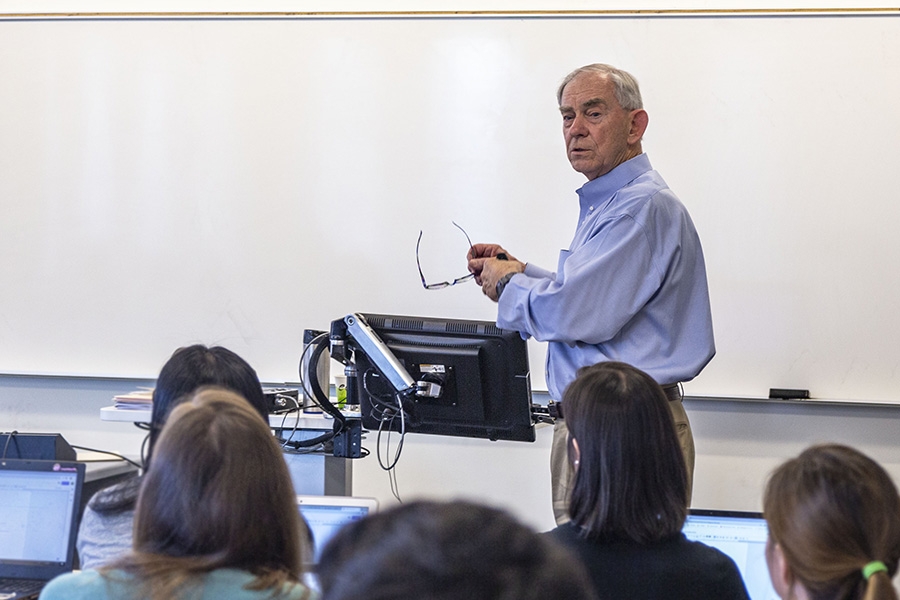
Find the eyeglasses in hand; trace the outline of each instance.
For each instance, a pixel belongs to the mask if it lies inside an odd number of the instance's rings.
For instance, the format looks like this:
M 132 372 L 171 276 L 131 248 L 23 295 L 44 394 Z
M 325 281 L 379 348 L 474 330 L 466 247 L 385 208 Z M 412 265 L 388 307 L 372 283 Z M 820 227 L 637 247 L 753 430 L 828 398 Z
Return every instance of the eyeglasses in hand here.
M 417 265 L 423 287 L 427 290 L 434 290 L 443 289 L 469 280 L 474 278 L 474 274 L 470 273 L 464 276 L 456 278 L 452 281 L 446 281 L 439 283 L 428 284 L 423 274 L 419 257 L 419 249 L 423 233 L 421 229 L 417 240 L 416 253 L 416 257 Z M 468 235 L 462 227 L 455 222 L 451 221 L 453 225 L 462 231 L 469 243 L 470 249 L 475 250 Z

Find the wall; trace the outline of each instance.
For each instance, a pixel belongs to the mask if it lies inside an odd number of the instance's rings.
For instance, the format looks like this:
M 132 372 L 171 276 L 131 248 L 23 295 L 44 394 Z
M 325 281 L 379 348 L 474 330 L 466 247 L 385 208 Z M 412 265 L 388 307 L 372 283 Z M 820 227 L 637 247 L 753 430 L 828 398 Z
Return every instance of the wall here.
M 897 401 L 898 274 L 893 265 L 900 249 L 892 176 L 900 142 L 900 115 L 892 104 L 900 89 L 893 59 L 900 51 L 896 9 L 867 13 L 865 6 L 891 7 L 885 2 L 773 2 L 771 15 L 741 11 L 742 2 L 698 2 L 694 13 L 678 13 L 679 2 L 572 2 L 573 9 L 596 9 L 593 14 L 395 18 L 391 16 L 242 18 L 0 18 L 0 208 L 0 373 L 61 373 L 67 377 L 0 376 L 0 430 L 60 431 L 73 443 L 137 454 L 143 434 L 128 424 L 100 422 L 98 409 L 145 380 L 71 377 L 78 374 L 153 377 L 174 347 L 193 341 L 226 344 L 248 358 L 270 382 L 293 381 L 303 327 L 321 328 L 351 310 L 491 319 L 494 309 L 469 285 L 432 293 L 421 290 L 414 264 L 415 237 L 423 228 L 423 269 L 437 281 L 461 275 L 463 242 L 448 221 L 457 219 L 475 239 L 503 241 L 521 257 L 551 266 L 571 234 L 577 177 L 564 160 L 552 92 L 561 76 L 574 66 L 603 59 L 631 70 L 641 79 L 651 122 L 644 149 L 691 210 L 706 248 L 719 354 L 698 380 L 686 386 L 689 395 L 762 396 L 769 387 L 808 387 L 817 396 Z M 896 410 L 890 407 L 687 400 L 698 450 L 694 506 L 757 510 L 766 473 L 813 441 L 842 441 L 864 449 L 900 478 Z M 540 528 L 550 528 L 547 428 L 533 445 L 409 436 L 397 478 L 402 497 L 468 495 L 502 504 Z M 172 6 L 134 2 L 1 2 L 0 13 L 85 10 L 365 10 L 372 2 L 180 2 Z M 354 464 L 354 491 L 392 503 L 387 476 L 371 456 Z M 440 2 L 433 9 L 549 9 L 546 2 Z M 543 388 L 542 347 L 534 345 L 534 387 Z M 377 8 L 409 11 L 419 6 L 385 1 Z M 663 16 L 628 11 L 661 9 Z
M 697 454 L 693 507 L 760 511 L 764 479 L 775 466 L 814 442 L 833 441 L 854 445 L 882 463 L 896 480 L 900 482 L 900 448 L 896 443 L 900 414 L 896 407 L 822 405 L 690 399 L 686 403 L 694 430 Z M 404 500 L 422 496 L 440 498 L 468 497 L 505 507 L 539 530 L 554 526 L 549 497 L 549 453 L 551 428 L 539 428 L 535 444 L 408 435 L 397 469 L 398 490 Z M 153 381 L 131 380 L 0 376 L 0 431 L 61 432 L 70 443 L 138 455 L 144 434 L 130 424 L 100 421 L 99 408 L 110 405 L 113 396 Z M 377 465 L 374 435 L 369 435 L 363 445 L 374 454 L 353 463 L 353 490 L 356 495 L 377 497 L 385 507 L 394 503 L 387 473 Z
M 0 20 L 0 170 L 0 279 L 0 373 L 152 377 L 172 348 L 193 341 L 225 344 L 249 359 L 267 381 L 294 381 L 303 328 L 325 328 L 330 321 L 354 311 L 492 319 L 494 309 L 471 284 L 435 292 L 422 290 L 414 263 L 415 237 L 423 229 L 422 262 L 429 280 L 451 279 L 464 273 L 465 240 L 449 222 L 456 219 L 477 240 L 500 240 L 518 256 L 551 267 L 572 233 L 578 176 L 564 161 L 553 91 L 561 76 L 574 66 L 603 59 L 639 75 L 652 121 L 644 145 L 655 165 L 689 207 L 705 245 L 719 353 L 688 394 L 764 396 L 769 387 L 809 388 L 816 397 L 896 401 L 900 368 L 894 342 L 900 335 L 892 299 L 900 293 L 900 274 L 891 266 L 900 249 L 894 229 L 900 206 L 892 197 L 893 161 L 900 150 L 900 115 L 893 104 L 900 91 L 898 15 L 860 11 L 830 13 L 546 14 L 539 16 L 274 16 L 262 18 L 33 18 Z M 533 385 L 543 389 L 543 346 L 532 345 Z

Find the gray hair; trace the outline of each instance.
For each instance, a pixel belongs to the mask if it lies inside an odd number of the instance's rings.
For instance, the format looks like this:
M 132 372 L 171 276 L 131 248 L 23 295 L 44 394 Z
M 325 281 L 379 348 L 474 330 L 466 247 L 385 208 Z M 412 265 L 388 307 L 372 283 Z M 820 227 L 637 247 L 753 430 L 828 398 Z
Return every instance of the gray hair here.
M 614 94 L 621 107 L 626 110 L 643 109 L 643 103 L 637 80 L 629 73 L 606 64 L 597 63 L 581 67 L 573 71 L 564 78 L 557 91 L 557 99 L 560 105 L 564 89 L 573 79 L 584 73 L 595 73 L 608 77 L 613 84 Z

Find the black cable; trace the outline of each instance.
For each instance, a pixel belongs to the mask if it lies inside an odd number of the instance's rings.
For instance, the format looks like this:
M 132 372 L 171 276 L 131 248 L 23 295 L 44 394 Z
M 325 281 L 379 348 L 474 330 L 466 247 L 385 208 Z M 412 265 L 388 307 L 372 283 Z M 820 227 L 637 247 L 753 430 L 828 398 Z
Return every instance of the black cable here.
M 335 420 L 334 422 L 332 431 L 320 435 L 316 437 L 304 440 L 291 440 L 285 441 L 285 444 L 294 448 L 306 448 L 322 444 L 336 437 L 343 430 L 343 424 Z
M 300 358 L 299 370 L 300 384 L 306 396 L 310 398 L 315 404 L 324 410 L 322 403 L 328 400 L 327 394 L 323 392 L 316 376 L 312 376 L 308 379 L 304 379 L 303 374 L 303 366 L 304 362 L 308 362 L 311 367 L 315 365 L 313 373 L 317 368 L 318 362 L 322 352 L 327 348 L 327 333 L 321 333 L 313 338 L 304 348 Z M 307 359 L 307 354 L 312 350 L 314 354 Z
M 299 400 L 291 395 L 282 393 L 277 393 L 275 396 L 275 404 L 277 407 L 279 399 L 283 402 L 289 400 L 294 406 L 292 407 L 276 408 L 269 413 L 272 414 L 289 414 L 300 409 Z
M 341 424 L 341 429 L 337 430 L 338 421 L 334 422 L 332 431 L 307 440 L 293 440 L 291 439 L 299 429 L 299 422 L 301 415 L 299 402 L 292 398 L 295 403 L 296 407 L 290 411 L 285 413 L 282 419 L 282 435 L 285 428 L 284 424 L 290 412 L 296 412 L 295 422 L 290 434 L 287 439 L 283 439 L 281 446 L 283 450 L 295 453 L 310 453 L 316 451 L 316 447 L 322 446 L 343 430 L 343 424 Z M 293 450 L 288 450 L 289 445 Z
M 142 464 L 147 464 L 147 456 L 146 451 L 149 444 L 150 436 L 149 430 L 150 430 L 149 426 L 147 427 L 148 432 L 145 436 L 142 442 L 140 452 L 140 459 Z
M 404 502 L 400 496 L 399 487 L 399 483 L 397 477 L 396 469 L 392 469 L 388 472 L 389 478 L 390 486 L 392 494 L 398 502 L 402 504 Z
M 284 433 L 286 420 L 289 414 L 296 412 L 293 429 L 288 437 L 281 445 L 283 450 L 286 448 L 286 444 L 294 435 L 298 429 L 300 416 L 300 407 L 299 400 L 291 397 L 286 397 L 291 399 L 294 403 L 294 408 L 286 411 L 283 413 L 281 425 L 279 432 L 283 437 Z
M 383 431 L 383 426 L 386 422 L 388 426 L 386 433 L 385 454 L 390 455 L 390 439 L 394 420 L 398 413 L 395 412 L 393 415 L 380 421 L 376 441 L 376 453 L 379 465 L 383 470 L 387 471 L 392 495 L 402 504 L 402 500 L 399 493 L 399 483 L 397 479 L 396 469 L 402 450 L 405 437 L 405 426 L 401 424 L 400 440 L 392 462 L 388 465 L 385 464 L 381 455 L 381 436 Z M 404 414 L 400 413 L 402 423 L 403 415 Z
M 17 429 L 7 433 L 7 439 L 5 443 L 2 455 L 2 459 L 6 459 L 7 454 L 10 442 L 18 433 Z M 18 444 L 16 441 L 16 447 L 18 451 Z
M 316 453 L 325 451 L 325 444 L 318 444 L 317 446 L 306 448 L 291 448 L 283 447 L 284 454 L 299 455 L 304 455 Z
M 139 469 L 143 468 L 141 464 L 120 454 L 114 452 L 81 446 L 75 445 L 71 445 L 73 448 L 81 450 L 99 453 L 116 457 L 131 464 L 135 466 Z M 100 461 L 80 461 L 83 462 L 102 462 Z
M 408 414 L 403 407 L 402 397 L 400 393 L 377 395 L 370 387 L 370 376 L 381 377 L 374 369 L 368 369 L 363 373 L 362 382 L 363 390 L 369 400 L 371 410 L 370 415 L 378 421 L 378 428 L 376 436 L 376 455 L 379 465 L 383 470 L 388 471 L 392 494 L 400 501 L 395 475 L 394 468 L 398 463 L 402 450 L 406 432 L 406 422 Z M 400 440 L 394 456 L 390 458 L 390 440 L 395 420 L 399 416 L 401 420 Z M 385 434 L 384 455 L 382 457 L 382 434 Z
M 320 435 L 314 438 L 303 440 L 292 440 L 292 438 L 299 428 L 299 421 L 301 415 L 299 402 L 293 399 L 297 407 L 293 410 L 297 412 L 294 425 L 289 437 L 282 442 L 282 449 L 286 449 L 289 446 L 296 450 L 310 448 L 322 445 L 332 439 L 344 429 L 345 420 L 339 421 L 335 420 L 332 427 L 332 431 Z M 282 425 L 283 425 L 289 413 L 285 413 L 282 419 Z M 284 432 L 284 426 L 280 429 Z
M 371 415 L 380 421 L 386 419 L 385 410 L 391 411 L 392 415 L 396 415 L 397 411 L 402 407 L 398 403 L 393 401 L 395 394 L 388 394 L 381 396 L 373 392 L 369 386 L 369 377 L 373 375 L 380 377 L 374 369 L 369 369 L 363 373 L 363 389 L 369 399 L 372 410 Z
M 323 332 L 313 337 L 311 341 L 305 345 L 299 361 L 299 379 L 300 385 L 305 395 L 309 396 L 312 394 L 305 384 L 302 370 L 304 361 L 308 352 L 313 349 L 320 339 L 327 335 L 327 334 Z
M 302 359 L 305 354 L 307 349 L 305 347 L 304 352 L 301 356 L 301 362 L 299 368 L 301 383 L 308 384 L 311 386 L 311 398 L 323 411 L 333 416 L 336 420 L 341 422 L 341 429 L 343 429 L 345 421 L 345 417 L 335 405 L 330 402 L 328 395 L 324 393 L 316 376 L 309 377 L 309 381 L 304 382 L 302 379 L 303 363 Z M 308 360 L 310 366 L 310 370 L 315 374 L 315 368 L 322 354 L 327 348 L 327 338 L 326 334 L 319 334 L 308 346 L 315 346 Z
M 401 407 L 400 411 L 396 412 L 391 416 L 382 418 L 379 422 L 379 426 L 376 439 L 376 454 L 378 462 L 382 469 L 390 472 L 397 464 L 401 455 L 406 434 L 405 427 L 405 419 Z M 392 432 L 393 423 L 399 413 L 401 420 L 401 426 L 400 439 L 392 461 L 387 465 L 381 457 L 381 436 L 384 431 L 383 427 L 387 423 L 385 450 L 385 458 L 388 458 L 390 453 L 390 436 Z
M 346 418 L 335 405 L 331 403 L 322 389 L 317 376 L 311 376 L 305 381 L 303 377 L 303 363 L 307 360 L 313 375 L 322 353 L 327 349 L 327 334 L 323 333 L 315 337 L 303 350 L 298 368 L 301 386 L 314 403 L 334 418 L 332 431 L 307 440 L 287 441 L 283 444 L 297 449 L 313 447 L 322 444 L 331 440 L 346 429 Z M 306 358 L 312 347 L 311 354 Z

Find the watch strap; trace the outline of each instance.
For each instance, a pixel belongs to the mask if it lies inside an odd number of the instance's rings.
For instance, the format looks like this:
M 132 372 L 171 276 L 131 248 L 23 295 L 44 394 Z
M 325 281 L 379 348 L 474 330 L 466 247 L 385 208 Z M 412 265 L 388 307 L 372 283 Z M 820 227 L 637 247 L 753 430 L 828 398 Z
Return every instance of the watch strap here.
M 505 275 L 497 282 L 496 287 L 496 291 L 498 300 L 504 290 L 506 286 L 513 276 L 517 274 L 517 272 L 510 272 Z

